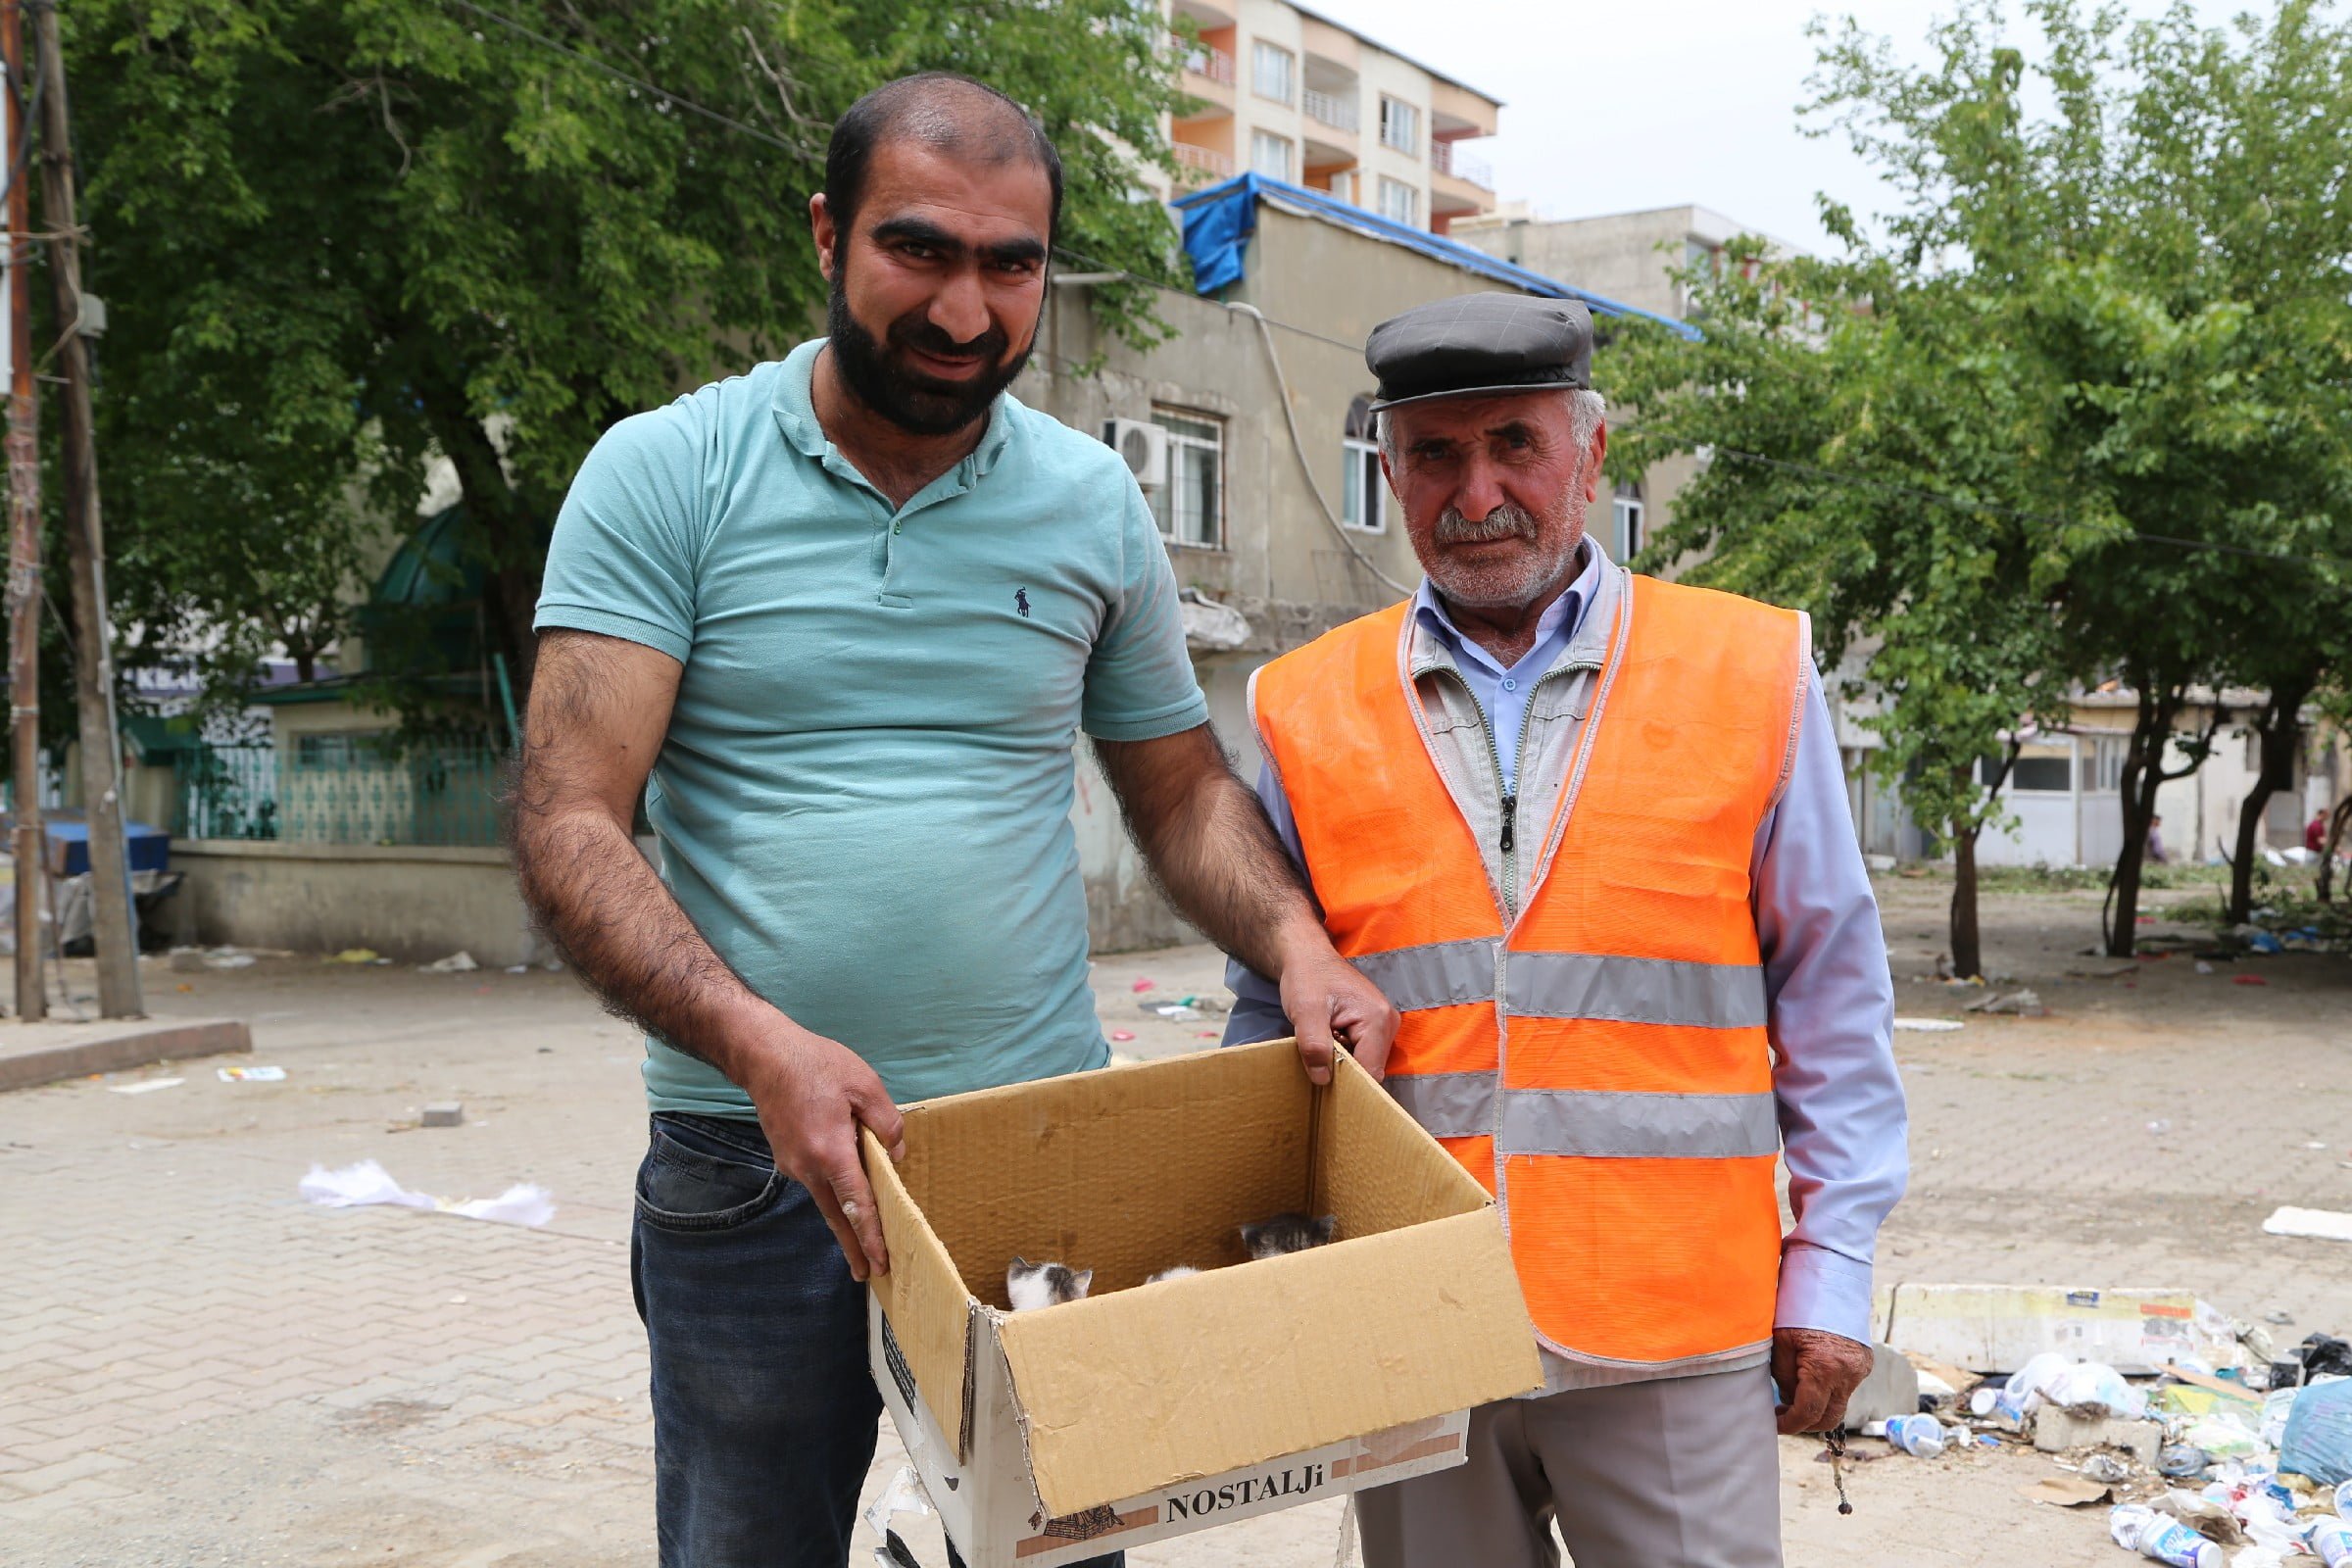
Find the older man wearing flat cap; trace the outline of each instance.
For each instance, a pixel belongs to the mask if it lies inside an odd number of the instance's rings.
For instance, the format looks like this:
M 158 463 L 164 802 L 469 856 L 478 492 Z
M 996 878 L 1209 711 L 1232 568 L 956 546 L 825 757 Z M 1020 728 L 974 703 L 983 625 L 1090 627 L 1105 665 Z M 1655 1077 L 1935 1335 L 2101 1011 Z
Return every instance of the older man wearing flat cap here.
M 1422 306 L 1377 327 L 1365 355 L 1379 387 L 1383 464 L 1427 578 L 1412 599 L 1346 625 L 1259 670 L 1250 703 L 1266 763 L 1259 795 L 1317 896 L 1335 947 L 1384 990 L 1403 1019 L 1383 1066 L 1391 1093 L 1497 1199 L 1546 1369 L 1542 1391 L 1474 1413 L 1467 1464 L 1361 1495 L 1368 1568 L 1555 1565 L 1554 1523 L 1579 1568 L 1775 1568 L 1780 1562 L 1776 1434 L 1832 1429 L 1867 1370 L 1874 1237 L 1905 1181 L 1905 1106 L 1890 1049 L 1891 990 L 1878 914 L 1847 814 L 1841 765 L 1801 613 L 1627 572 L 1584 527 L 1602 482 L 1603 402 L 1591 386 L 1592 321 L 1581 304 L 1483 293 Z M 1231 1043 L 1287 1033 L 1276 987 L 1237 965 Z M 1792 1224 L 1784 1232 L 1775 1163 L 1784 1158 Z

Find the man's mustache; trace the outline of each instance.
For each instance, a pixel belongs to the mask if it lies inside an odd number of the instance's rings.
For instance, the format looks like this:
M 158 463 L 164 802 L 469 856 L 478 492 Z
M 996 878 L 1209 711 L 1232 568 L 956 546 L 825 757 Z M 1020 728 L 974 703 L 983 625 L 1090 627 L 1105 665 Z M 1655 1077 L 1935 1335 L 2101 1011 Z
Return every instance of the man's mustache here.
M 889 330 L 890 340 L 897 346 L 947 359 L 976 359 L 993 366 L 1004 359 L 1008 345 L 1008 335 L 1000 327 L 993 326 L 971 340 L 959 342 L 929 320 L 918 316 L 902 317 Z
M 1534 539 L 1539 529 L 1538 518 L 1516 504 L 1500 503 L 1485 518 L 1475 521 L 1468 519 L 1457 508 L 1449 507 L 1440 515 L 1434 530 L 1434 541 L 1440 545 L 1490 542 L 1515 537 Z

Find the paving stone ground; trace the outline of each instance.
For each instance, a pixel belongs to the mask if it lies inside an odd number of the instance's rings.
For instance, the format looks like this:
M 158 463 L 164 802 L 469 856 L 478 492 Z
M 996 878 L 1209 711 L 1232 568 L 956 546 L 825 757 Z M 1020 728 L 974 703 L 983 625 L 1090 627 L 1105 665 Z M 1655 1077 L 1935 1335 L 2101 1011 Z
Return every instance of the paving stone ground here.
M 146 976 L 153 1011 L 250 1018 L 257 1062 L 286 1067 L 285 1083 L 222 1083 L 203 1060 L 0 1095 L 0 1565 L 384 1564 L 408 1568 L 591 1568 L 654 1560 L 645 1350 L 629 1298 L 625 1250 L 631 1179 L 644 1133 L 635 1039 L 558 973 L 432 975 L 275 956 L 242 969 Z M 2124 966 L 2076 955 L 2096 929 L 2095 898 L 2022 894 L 1989 900 L 1990 966 L 2039 990 L 2053 1017 L 1971 1018 L 1959 1033 L 1898 1036 L 1914 1111 L 1915 1188 L 1885 1235 L 1881 1279 L 2186 1286 L 2240 1315 L 2291 1312 L 2292 1330 L 2352 1328 L 2352 1247 L 2263 1237 L 2259 1221 L 2277 1203 L 2352 1208 L 2352 963 L 2296 955 L 2198 976 L 2186 958 Z M 2052 1462 L 2010 1453 L 1867 1463 L 1852 1480 L 1858 1512 L 1840 1520 L 1811 1448 L 1784 1445 L 1788 1553 L 1792 1568 L 1876 1559 L 1915 1565 L 2124 1564 L 2095 1517 L 2034 1507 L 2016 1494 Z M 371 1157 L 412 1188 L 460 1199 L 533 1180 L 556 1193 L 556 1221 L 537 1231 L 407 1210 L 313 1208 L 295 1195 L 305 1169 Z M 1339 1543 L 1338 1505 L 1317 1505 L 1134 1552 L 1138 1568 L 1322 1568 Z M 1102 958 L 1096 972 L 1104 1027 L 1136 1035 L 1119 1050 L 1151 1055 L 1206 1045 L 1210 1028 L 1144 1015 L 1132 983 L 1151 977 L 1159 997 L 1215 990 L 1221 967 L 1205 949 Z M 1894 879 L 1882 888 L 1906 1014 L 1957 1015 L 1953 993 L 1920 981 L 1940 943 L 1942 884 Z M 465 1126 L 416 1130 L 421 1104 L 464 1101 Z M 901 1462 L 886 1426 L 869 1492 Z M 164 1076 L 184 1082 L 136 1096 L 115 1090 Z

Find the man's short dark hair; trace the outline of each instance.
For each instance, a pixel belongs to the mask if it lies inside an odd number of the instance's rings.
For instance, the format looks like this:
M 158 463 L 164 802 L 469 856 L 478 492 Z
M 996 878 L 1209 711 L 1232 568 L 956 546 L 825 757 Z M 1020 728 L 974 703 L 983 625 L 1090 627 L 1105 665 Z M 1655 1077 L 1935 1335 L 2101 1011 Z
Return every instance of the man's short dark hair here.
M 1045 171 L 1050 190 L 1049 245 L 1057 230 L 1063 196 L 1063 172 L 1058 153 L 1040 122 L 1007 94 L 974 78 L 951 72 L 925 72 L 893 80 L 864 94 L 837 121 L 827 151 L 824 192 L 836 228 L 836 254 L 847 244 L 875 150 L 893 139 L 913 139 L 944 152 L 993 165 L 1026 160 Z

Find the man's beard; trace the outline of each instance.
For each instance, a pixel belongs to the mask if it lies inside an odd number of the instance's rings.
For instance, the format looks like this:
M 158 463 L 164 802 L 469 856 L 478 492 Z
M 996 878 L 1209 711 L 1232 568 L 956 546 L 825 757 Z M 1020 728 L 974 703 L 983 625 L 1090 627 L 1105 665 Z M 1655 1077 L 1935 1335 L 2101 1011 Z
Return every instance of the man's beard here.
M 1446 508 L 1433 528 L 1434 560 L 1424 566 L 1438 590 L 1449 603 L 1480 610 L 1520 608 L 1532 603 L 1572 573 L 1580 557 L 1587 505 L 1583 496 L 1572 490 L 1562 495 L 1556 523 L 1566 523 L 1567 547 L 1555 558 L 1530 556 L 1515 567 L 1475 567 L 1449 561 L 1442 547 L 1515 538 L 1536 542 L 1544 530 L 1542 520 L 1514 503 L 1499 503 L 1484 519 L 1470 520 L 1456 508 Z
M 857 398 L 887 420 L 915 436 L 947 436 L 983 417 L 996 399 L 1019 374 L 1031 353 L 1028 346 L 1007 363 L 1003 361 L 1008 343 L 1003 328 L 993 325 L 978 338 L 960 344 L 915 312 L 900 318 L 887 327 L 887 346 L 856 319 L 848 304 L 842 270 L 837 267 L 828 304 L 828 340 L 844 381 Z M 913 369 L 904 358 L 910 349 L 946 356 L 975 355 L 985 368 L 970 381 L 945 381 Z

